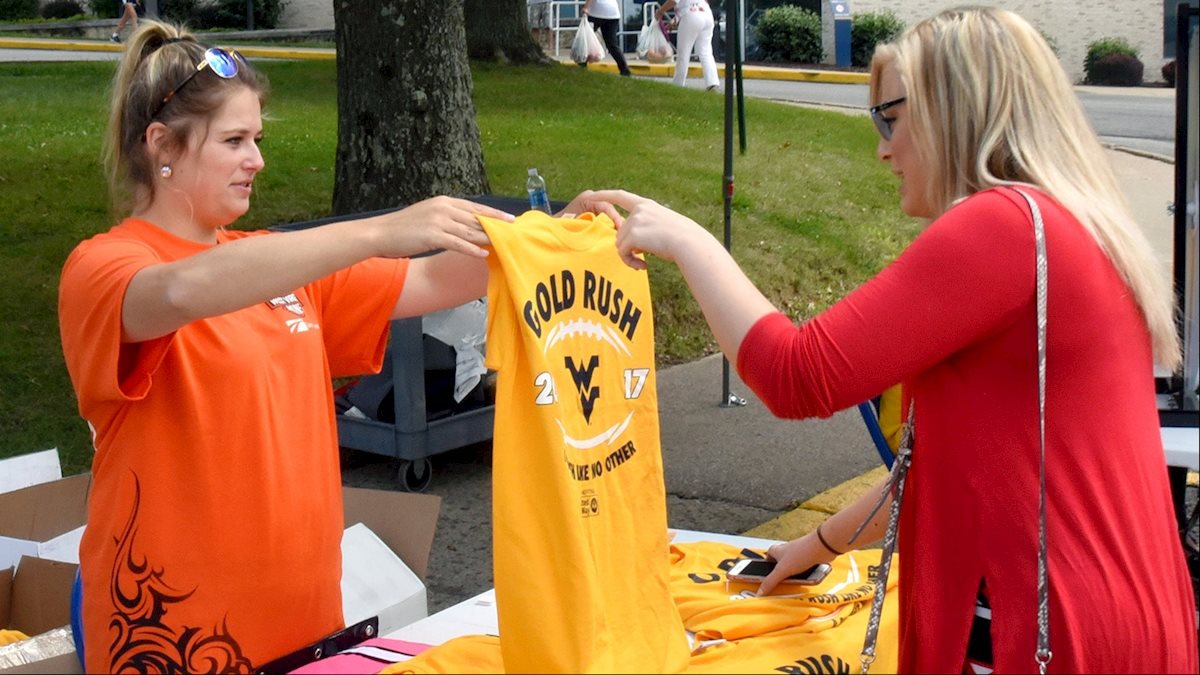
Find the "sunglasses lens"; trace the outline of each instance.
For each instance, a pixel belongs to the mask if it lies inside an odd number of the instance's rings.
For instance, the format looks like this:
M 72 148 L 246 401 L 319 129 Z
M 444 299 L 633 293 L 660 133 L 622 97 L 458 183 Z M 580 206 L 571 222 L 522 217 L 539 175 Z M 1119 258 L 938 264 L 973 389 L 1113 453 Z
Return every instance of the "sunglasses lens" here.
M 210 48 L 205 53 L 205 59 L 212 71 L 222 78 L 227 79 L 231 78 L 237 75 L 238 71 L 238 65 L 234 56 L 225 50 L 217 48 Z
M 890 122 L 884 120 L 879 112 L 872 112 L 871 117 L 878 131 L 884 140 L 890 140 L 892 135 L 892 130 Z

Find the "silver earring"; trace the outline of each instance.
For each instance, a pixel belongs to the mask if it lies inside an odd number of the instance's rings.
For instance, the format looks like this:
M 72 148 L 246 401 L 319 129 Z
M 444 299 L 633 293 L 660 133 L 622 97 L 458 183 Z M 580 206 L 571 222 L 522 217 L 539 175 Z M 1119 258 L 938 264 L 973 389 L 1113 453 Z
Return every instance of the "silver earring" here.
M 169 164 L 163 164 L 160 168 L 160 175 L 165 179 L 172 177 L 173 170 Z

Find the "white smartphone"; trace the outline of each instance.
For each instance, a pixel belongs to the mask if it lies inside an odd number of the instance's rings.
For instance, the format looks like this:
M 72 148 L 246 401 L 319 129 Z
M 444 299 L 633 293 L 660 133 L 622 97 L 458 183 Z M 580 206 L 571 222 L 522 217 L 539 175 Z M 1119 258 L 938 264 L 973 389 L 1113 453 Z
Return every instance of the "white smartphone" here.
M 728 579 L 732 581 L 755 583 L 761 583 L 776 566 L 776 561 L 757 559 L 739 559 L 727 572 Z M 823 581 L 833 568 L 827 563 L 819 563 L 797 574 L 785 578 L 781 583 L 790 584 L 815 585 Z

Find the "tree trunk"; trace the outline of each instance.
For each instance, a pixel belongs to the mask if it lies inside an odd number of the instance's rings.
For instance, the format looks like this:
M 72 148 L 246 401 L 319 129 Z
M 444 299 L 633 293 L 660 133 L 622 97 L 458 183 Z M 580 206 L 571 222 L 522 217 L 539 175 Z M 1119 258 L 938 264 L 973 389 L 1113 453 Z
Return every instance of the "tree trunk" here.
M 334 0 L 338 87 L 338 133 L 333 210 L 338 215 L 410 204 L 437 194 L 465 196 L 489 193 L 472 96 L 473 89 L 463 26 L 463 0 L 389 0 L 365 2 Z
M 528 18 L 527 0 L 465 0 L 465 20 L 468 54 L 470 58 L 491 61 L 521 63 L 547 63 L 551 61 L 532 38 Z

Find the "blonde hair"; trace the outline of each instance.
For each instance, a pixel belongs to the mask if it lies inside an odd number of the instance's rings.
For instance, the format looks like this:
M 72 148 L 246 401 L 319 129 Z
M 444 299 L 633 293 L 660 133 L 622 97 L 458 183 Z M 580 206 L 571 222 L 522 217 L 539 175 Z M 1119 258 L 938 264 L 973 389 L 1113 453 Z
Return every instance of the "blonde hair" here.
M 238 74 L 228 80 L 200 73 L 163 105 L 164 98 L 196 71 L 206 49 L 184 27 L 144 19 L 129 39 L 111 84 L 109 121 L 104 140 L 104 163 L 109 183 L 111 206 L 115 215 L 148 203 L 154 198 L 154 159 L 147 151 L 144 136 L 151 122 L 162 122 L 169 130 L 164 147 L 169 151 L 183 151 L 195 129 L 204 127 L 213 113 L 239 88 L 247 88 L 258 96 L 260 104 L 265 104 L 267 80 L 243 60 L 239 60 Z
M 1056 56 L 1036 29 L 1013 12 L 989 7 L 965 7 L 946 10 L 907 29 L 894 43 L 878 46 L 871 64 L 870 101 L 879 103 L 880 72 L 894 66 L 906 88 L 907 121 L 919 161 L 936 170 L 925 189 L 925 199 L 939 216 L 960 199 L 996 186 L 1024 183 L 1037 187 L 1069 210 L 1093 236 L 1133 294 L 1149 330 L 1157 363 L 1174 371 L 1182 360 L 1175 320 L 1175 298 L 1170 281 L 1155 258 L 1149 242 L 1136 223 L 1100 143 L 1090 125 Z

